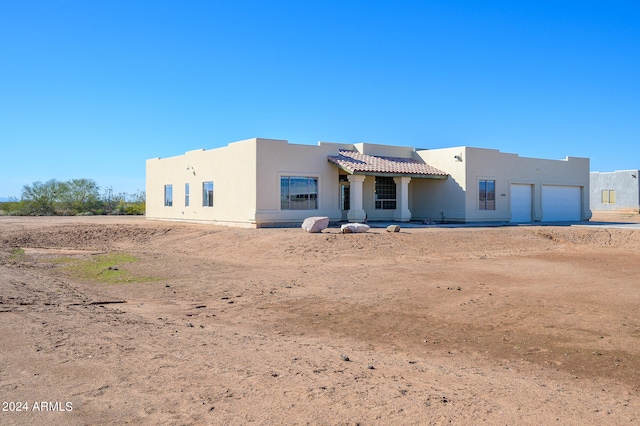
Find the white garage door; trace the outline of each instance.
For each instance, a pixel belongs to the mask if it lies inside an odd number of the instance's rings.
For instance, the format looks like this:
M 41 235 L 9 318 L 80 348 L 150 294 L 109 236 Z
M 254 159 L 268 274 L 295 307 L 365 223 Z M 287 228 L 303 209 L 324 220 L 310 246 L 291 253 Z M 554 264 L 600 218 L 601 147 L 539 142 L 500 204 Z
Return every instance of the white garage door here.
M 524 184 L 511 184 L 511 200 L 510 204 L 511 212 L 511 222 L 520 223 L 531 222 L 532 218 L 532 186 Z
M 581 192 L 580 187 L 572 186 L 566 186 L 544 185 L 542 188 L 542 200 L 543 222 L 558 221 L 581 221 Z

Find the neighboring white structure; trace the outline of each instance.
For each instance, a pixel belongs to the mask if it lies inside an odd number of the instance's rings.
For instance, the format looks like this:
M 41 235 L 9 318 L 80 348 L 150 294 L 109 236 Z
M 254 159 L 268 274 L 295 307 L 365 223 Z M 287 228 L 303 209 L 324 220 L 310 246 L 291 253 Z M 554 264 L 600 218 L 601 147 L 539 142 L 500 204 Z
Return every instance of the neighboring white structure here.
M 590 207 L 592 211 L 623 212 L 636 213 L 640 213 L 640 170 L 620 170 L 612 172 L 591 172 L 590 177 Z
M 148 159 L 146 165 L 147 218 L 154 219 L 210 223 L 254 227 L 299 224 L 308 216 L 328 216 L 331 220 L 356 222 L 381 220 L 386 221 L 432 220 L 436 222 L 495 222 L 580 221 L 589 219 L 589 159 L 571 157 L 561 160 L 525 158 L 491 149 L 461 147 L 432 150 L 364 143 L 350 144 L 320 142 L 317 146 L 290 144 L 284 140 L 254 138 L 232 143 L 225 147 L 190 151 L 176 157 Z

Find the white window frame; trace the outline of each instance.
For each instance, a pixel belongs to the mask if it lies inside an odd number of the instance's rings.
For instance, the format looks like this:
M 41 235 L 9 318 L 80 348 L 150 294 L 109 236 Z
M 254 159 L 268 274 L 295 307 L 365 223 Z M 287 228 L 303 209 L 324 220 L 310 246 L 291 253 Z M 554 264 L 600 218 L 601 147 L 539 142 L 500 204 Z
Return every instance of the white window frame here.
M 214 182 L 212 181 L 204 181 L 202 184 L 202 204 L 205 208 L 214 206 Z M 208 184 L 211 184 L 211 190 L 207 191 L 206 187 L 204 186 Z
M 481 211 L 495 211 L 497 206 L 496 205 L 496 178 L 479 178 L 476 188 L 477 188 L 478 192 L 477 196 L 478 208 Z M 491 200 L 487 199 L 489 198 L 486 193 L 486 182 L 493 182 L 493 204 L 492 209 L 488 207 Z M 485 182 L 485 199 L 481 200 L 481 187 L 482 182 Z
M 374 208 L 377 210 L 396 210 L 397 206 L 397 195 L 398 189 L 394 177 L 386 176 L 374 176 Z M 379 178 L 385 178 L 386 182 L 390 180 L 393 185 L 395 198 L 378 198 L 378 194 L 377 187 Z
M 278 177 L 278 181 L 280 198 L 280 210 L 285 211 L 315 211 L 320 209 L 320 192 L 321 194 L 320 182 L 321 180 L 319 175 L 313 174 L 308 174 L 293 172 L 289 173 L 280 173 Z M 289 191 L 290 189 L 290 178 L 299 178 L 314 179 L 316 184 L 315 201 L 315 207 L 303 209 L 294 209 L 290 208 L 291 204 L 290 198 L 288 198 L 288 202 L 289 208 L 283 208 L 283 204 L 284 200 L 283 198 L 282 183 L 283 178 L 289 178 Z M 308 191 L 307 196 L 308 206 L 312 197 L 313 193 Z M 289 194 L 286 195 L 289 197 Z
M 605 189 L 601 191 L 601 200 L 602 204 L 616 204 L 616 190 L 614 189 Z
M 172 207 L 173 205 L 173 185 L 171 184 L 165 184 L 164 187 L 164 200 L 163 202 L 165 207 Z

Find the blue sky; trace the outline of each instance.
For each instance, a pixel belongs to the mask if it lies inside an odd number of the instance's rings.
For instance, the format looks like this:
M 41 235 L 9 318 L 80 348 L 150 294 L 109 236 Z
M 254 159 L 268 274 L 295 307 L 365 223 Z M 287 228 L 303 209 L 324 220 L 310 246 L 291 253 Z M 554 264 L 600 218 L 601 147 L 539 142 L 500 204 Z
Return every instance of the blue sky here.
M 568 155 L 591 158 L 591 170 L 640 169 L 640 1 L 601 0 L 423 1 L 144 1 L 0 0 L 0 197 L 19 196 L 23 186 L 39 180 L 88 178 L 119 193 L 144 190 L 145 159 L 178 155 L 192 149 L 213 148 L 251 137 L 286 139 L 293 143 L 315 144 L 318 140 L 350 143 L 364 142 L 434 148 L 464 145 L 497 149 L 529 157 L 561 159 Z

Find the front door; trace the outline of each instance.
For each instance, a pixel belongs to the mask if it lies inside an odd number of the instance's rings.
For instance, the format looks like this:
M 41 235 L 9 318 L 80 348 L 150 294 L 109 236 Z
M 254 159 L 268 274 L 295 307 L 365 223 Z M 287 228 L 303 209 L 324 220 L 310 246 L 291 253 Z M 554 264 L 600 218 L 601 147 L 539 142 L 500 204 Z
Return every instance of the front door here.
M 341 218 L 342 221 L 346 221 L 348 212 L 350 208 L 350 186 L 349 182 L 340 181 L 339 184 L 339 204 L 341 212 L 342 217 Z

